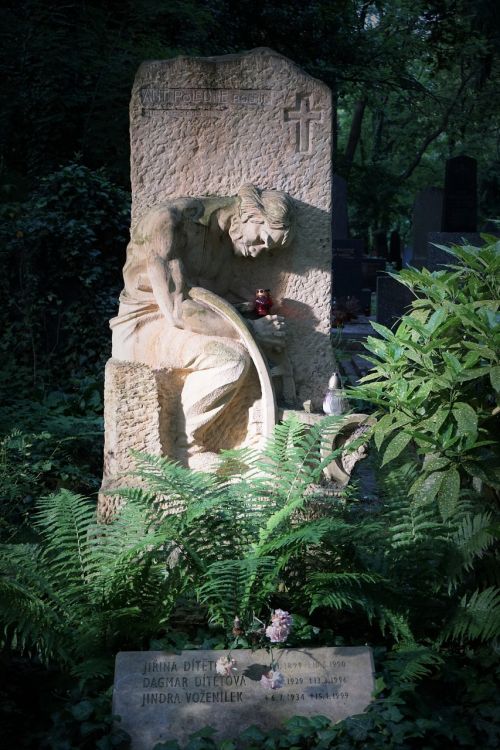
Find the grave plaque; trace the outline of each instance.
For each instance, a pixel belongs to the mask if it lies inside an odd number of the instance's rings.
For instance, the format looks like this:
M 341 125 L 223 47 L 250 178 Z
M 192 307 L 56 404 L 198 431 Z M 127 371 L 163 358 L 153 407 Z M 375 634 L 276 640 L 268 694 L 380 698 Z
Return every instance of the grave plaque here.
M 294 715 L 304 716 L 325 715 L 333 722 L 364 711 L 369 704 L 374 687 L 372 654 L 368 647 L 324 648 L 276 650 L 274 656 L 285 679 L 284 687 L 273 689 L 264 687 L 259 680 L 269 669 L 269 655 L 266 651 L 236 650 L 232 655 L 237 661 L 237 671 L 226 677 L 216 673 L 216 662 L 225 652 L 205 650 L 185 651 L 178 655 L 164 652 L 121 652 L 116 658 L 113 703 L 113 714 L 122 717 L 119 726 L 132 736 L 132 750 L 151 750 L 156 743 L 175 738 L 184 743 L 191 734 L 208 725 L 217 730 L 216 740 L 237 737 L 247 726 L 256 725 L 264 731 L 274 728 Z
M 363 257 L 361 266 L 362 276 L 362 282 L 363 288 L 369 289 L 371 292 L 376 290 L 378 275 L 385 272 L 386 268 L 386 260 L 383 258 L 367 257 Z

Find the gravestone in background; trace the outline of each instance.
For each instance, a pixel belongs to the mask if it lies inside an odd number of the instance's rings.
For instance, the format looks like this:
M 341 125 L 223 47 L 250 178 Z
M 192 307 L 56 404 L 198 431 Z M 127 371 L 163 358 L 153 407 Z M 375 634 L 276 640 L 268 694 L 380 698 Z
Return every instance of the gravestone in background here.
M 484 244 L 477 232 L 477 161 L 472 158 L 464 155 L 447 160 L 446 168 L 441 231 L 429 232 L 427 236 L 428 245 L 425 266 L 430 271 L 438 270 L 446 264 L 453 263 L 453 257 L 443 250 L 435 245 L 470 244 L 476 246 Z
M 431 187 L 423 190 L 418 193 L 414 203 L 412 220 L 413 230 L 413 248 L 412 265 L 420 269 L 424 265 L 427 258 L 428 242 L 428 232 L 439 232 L 441 227 L 443 204 L 443 190 L 435 187 Z
M 333 240 L 344 240 L 349 237 L 348 211 L 347 196 L 347 185 L 346 180 L 338 175 L 334 174 L 332 181 L 332 236 Z
M 384 258 L 368 257 L 363 257 L 361 266 L 362 276 L 362 282 L 363 288 L 369 289 L 371 292 L 376 291 L 377 285 L 377 279 L 379 275 L 385 272 L 386 268 L 386 261 Z
M 216 741 L 226 738 L 236 738 L 248 726 L 255 725 L 264 731 L 269 731 L 293 716 L 325 715 L 333 722 L 364 711 L 370 702 L 374 686 L 372 653 L 368 647 L 276 649 L 273 654 L 285 681 L 284 686 L 273 690 L 263 686 L 259 680 L 269 669 L 269 655 L 267 651 L 236 650 L 231 655 L 237 660 L 237 671 L 226 677 L 216 674 L 216 660 L 225 655 L 222 651 L 196 650 L 173 654 L 162 652 L 121 652 L 116 658 L 113 698 L 113 714 L 122 717 L 119 726 L 130 734 L 132 739 L 131 750 L 151 750 L 156 743 L 176 739 L 183 745 L 188 739 L 189 735 L 208 725 L 217 730 Z
M 377 322 L 391 329 L 399 318 L 404 314 L 414 298 L 414 296 L 408 288 L 387 274 L 383 274 L 377 277 Z
M 361 301 L 363 285 L 362 265 L 363 257 L 363 241 L 358 239 L 334 239 L 332 245 L 332 285 L 333 297 L 337 299 L 352 296 Z
M 341 177 L 334 175 L 333 180 L 332 234 L 333 239 L 332 246 L 332 295 L 335 300 L 344 300 L 348 297 L 355 297 L 363 307 L 364 300 L 362 266 L 363 248 L 363 240 L 349 239 L 347 192 L 347 182 Z
M 379 230 L 374 233 L 373 237 L 374 249 L 374 253 L 375 257 L 380 257 L 386 259 L 388 258 L 388 252 L 387 235 L 385 231 Z
M 474 233 L 477 229 L 477 164 L 476 160 L 466 155 L 462 155 L 446 160 L 445 185 L 441 229 L 444 233 L 453 233 L 457 232 Z
M 389 246 L 389 261 L 395 264 L 396 269 L 400 270 L 402 266 L 401 238 L 398 231 L 395 230 L 391 232 Z

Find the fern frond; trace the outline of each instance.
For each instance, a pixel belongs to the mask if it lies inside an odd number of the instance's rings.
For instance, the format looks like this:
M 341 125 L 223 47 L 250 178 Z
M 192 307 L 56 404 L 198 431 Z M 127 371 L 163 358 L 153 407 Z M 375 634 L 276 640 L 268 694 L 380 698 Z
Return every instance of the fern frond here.
M 394 638 L 398 641 L 414 642 L 414 637 L 407 618 L 401 613 L 397 612 L 386 606 L 377 605 L 376 612 L 380 629 L 383 635 L 388 630 Z
M 249 557 L 242 560 L 226 560 L 213 563 L 208 569 L 206 575 L 206 580 L 197 592 L 199 601 L 207 606 L 215 622 L 227 625 L 233 620 L 234 616 L 252 609 L 260 610 L 266 597 L 276 586 L 276 580 L 272 580 L 275 567 L 273 558 L 267 557 Z M 250 580 L 254 584 L 253 588 L 258 589 L 257 599 L 252 598 L 254 592 L 249 584 Z
M 210 474 L 192 471 L 167 458 L 132 451 L 137 468 L 132 474 L 146 481 L 149 490 L 163 495 L 169 502 L 182 504 L 194 497 L 202 497 L 216 486 L 217 480 L 215 476 Z
M 95 525 L 95 514 L 93 506 L 81 496 L 65 490 L 61 490 L 56 494 L 40 499 L 35 516 L 35 524 L 44 539 L 44 554 L 52 578 L 68 596 L 79 597 L 79 591 L 87 584 L 89 573 L 89 557 L 90 553 L 88 541 L 90 529 Z
M 304 592 L 310 601 L 309 612 L 314 612 L 317 608 L 330 607 L 337 610 L 350 609 L 356 605 L 365 608 L 365 604 L 370 610 L 372 605 L 371 598 L 365 595 L 363 588 L 366 584 L 373 584 L 383 582 L 383 578 L 377 574 L 361 572 L 332 572 L 328 573 L 313 573 L 304 588 Z
M 463 643 L 470 640 L 477 640 L 485 642 L 490 641 L 500 636 L 500 588 L 490 587 L 480 591 L 476 590 L 470 595 L 464 595 L 460 601 L 460 605 L 441 637 L 440 641 L 453 640 Z
M 491 512 L 486 512 L 473 515 L 469 514 L 464 517 L 452 537 L 452 541 L 456 547 L 461 559 L 461 563 L 459 569 L 449 572 L 453 583 L 455 584 L 461 571 L 470 572 L 473 568 L 475 560 L 484 556 L 485 552 L 492 546 L 498 536 L 493 527 L 493 517 Z
M 386 664 L 390 672 L 397 681 L 402 683 L 413 684 L 430 675 L 434 669 L 441 666 L 444 660 L 439 654 L 424 645 L 413 642 L 403 642 L 396 647 L 388 654 Z
M 71 670 L 71 674 L 83 683 L 89 681 L 98 680 L 102 680 L 106 678 L 112 678 L 114 666 L 114 659 L 112 653 L 108 656 L 86 658 L 74 666 Z
M 42 552 L 38 545 L 26 544 L 6 544 L 0 546 L 0 619 L 3 644 L 20 651 L 33 651 L 45 663 L 55 656 L 64 661 L 67 657 L 64 620 L 65 608 L 44 569 Z
M 281 506 L 285 505 L 293 498 L 303 494 L 310 485 L 320 483 L 323 468 L 341 451 L 331 452 L 332 435 L 342 421 L 342 417 L 329 417 L 311 426 L 302 425 L 296 417 L 292 417 L 275 427 L 274 433 L 267 443 L 262 460 L 257 461 L 255 465 L 261 475 L 260 481 L 256 478 L 255 483 L 265 497 L 279 497 Z M 328 457 L 324 457 L 324 453 L 328 453 Z M 326 448 L 322 454 L 322 447 Z
M 331 517 L 326 517 L 303 522 L 302 524 L 285 531 L 275 538 L 271 539 L 259 548 L 261 553 L 266 555 L 272 552 L 280 552 L 284 550 L 290 551 L 293 554 L 300 554 L 305 547 L 318 545 L 327 535 L 334 535 L 338 544 L 340 538 L 344 538 L 352 534 L 352 526 L 339 518 Z

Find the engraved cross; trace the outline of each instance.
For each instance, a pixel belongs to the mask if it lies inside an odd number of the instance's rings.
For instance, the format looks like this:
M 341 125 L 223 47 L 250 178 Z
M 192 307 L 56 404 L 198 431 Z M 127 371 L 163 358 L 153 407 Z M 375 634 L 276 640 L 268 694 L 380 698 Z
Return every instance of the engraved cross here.
M 311 150 L 310 131 L 310 125 L 311 121 L 321 121 L 321 111 L 311 111 L 310 106 L 310 97 L 298 94 L 296 98 L 296 109 L 284 109 L 284 118 L 285 122 L 296 121 L 296 151 L 301 152 L 307 152 Z

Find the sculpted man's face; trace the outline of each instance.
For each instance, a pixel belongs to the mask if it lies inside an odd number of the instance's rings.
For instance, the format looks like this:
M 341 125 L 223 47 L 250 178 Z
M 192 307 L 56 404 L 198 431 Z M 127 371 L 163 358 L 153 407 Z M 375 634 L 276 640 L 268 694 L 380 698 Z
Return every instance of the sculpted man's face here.
M 263 252 L 278 247 L 282 246 L 285 230 L 272 228 L 269 225 L 265 220 L 260 221 L 250 220 L 244 223 L 240 221 L 230 227 L 229 233 L 233 244 L 235 254 L 239 256 L 255 258 Z

